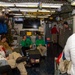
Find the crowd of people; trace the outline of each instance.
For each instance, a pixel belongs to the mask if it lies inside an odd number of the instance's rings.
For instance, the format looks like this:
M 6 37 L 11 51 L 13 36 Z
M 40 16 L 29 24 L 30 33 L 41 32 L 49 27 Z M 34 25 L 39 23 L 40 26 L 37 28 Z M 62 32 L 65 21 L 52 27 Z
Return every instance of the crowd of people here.
M 75 48 L 74 50 L 75 46 L 75 42 L 74 44 L 75 40 L 75 33 L 72 34 L 72 32 L 69 34 L 68 35 L 66 39 L 65 37 L 65 42 L 67 43 L 62 42 L 64 43 L 64 48 L 62 52 L 61 54 L 60 52 L 60 54 L 56 60 L 56 61 L 58 64 L 59 65 L 58 68 L 60 71 L 61 74 L 62 72 L 62 75 L 75 75 Z M 63 27 L 64 25 L 65 31 L 66 33 L 70 32 L 69 26 L 67 22 L 64 22 Z M 65 36 L 66 36 L 66 35 L 65 34 Z
M 14 49 L 14 48 L 8 45 L 10 44 L 7 43 L 7 39 L 5 35 L 3 36 L 1 36 L 0 45 L 0 61 L 3 60 L 5 60 L 7 63 L 7 65 L 3 65 L 2 67 L 0 63 L 0 74 L 1 73 L 7 72 L 8 75 L 13 75 L 12 70 L 13 68 L 17 67 L 19 70 L 21 75 L 27 75 L 27 71 L 25 67 L 26 62 L 20 53 L 14 52 L 13 53 Z M 71 75 L 75 75 L 75 59 L 74 61 L 75 57 L 75 52 L 74 47 L 75 49 L 75 42 L 74 44 L 75 38 L 75 33 L 71 35 L 67 40 L 64 48 L 63 51 L 64 56 L 66 60 L 71 61 L 71 65 L 69 73 Z M 20 43 L 20 44 L 22 47 L 22 52 L 25 57 L 26 55 L 26 50 L 30 50 L 32 48 L 33 44 L 32 40 L 26 37 L 28 36 L 24 35 Z M 35 42 L 37 50 L 39 51 L 41 56 L 44 56 L 45 52 L 46 54 L 47 49 L 45 43 L 45 42 L 40 34 L 39 36 L 38 34 L 38 40 L 37 38 Z M 56 26 L 55 24 L 51 31 L 52 35 L 52 39 L 53 43 L 57 43 L 57 34 L 58 32 L 56 28 Z M 68 28 L 68 27 L 67 23 L 64 23 L 64 26 L 67 30 Z M 19 63 L 15 62 L 20 58 L 20 62 Z
M 38 39 L 37 38 L 35 42 L 36 46 L 36 47 L 39 51 L 42 57 L 43 55 L 44 57 L 45 52 L 46 54 L 47 49 L 45 45 L 45 42 L 41 35 L 40 36 L 39 34 Z M 20 44 L 22 47 L 22 51 L 25 57 L 26 55 L 26 50 L 30 50 L 28 49 L 32 48 L 33 43 L 32 42 L 31 40 L 26 37 L 26 35 L 24 35 L 22 41 L 21 40 Z
M 14 52 L 13 53 L 14 48 L 9 46 L 9 45 L 6 41 L 6 39 L 7 41 L 6 36 L 1 36 L 0 47 L 0 60 L 4 58 L 4 60 L 6 60 L 8 64 L 11 68 L 15 68 L 16 66 L 19 70 L 21 75 L 27 75 L 27 70 L 26 72 L 25 66 L 26 62 L 25 61 L 19 62 L 21 63 L 16 63 L 16 61 L 20 56 L 21 58 L 20 57 L 21 61 L 23 59 L 20 53 Z M 7 70 L 6 66 L 4 69 Z M 11 75 L 13 74 L 8 74 Z M 1 66 L 0 68 L 2 68 Z M 2 71 L 4 71 L 3 69 Z M 8 66 L 7 65 L 7 67 L 8 67 Z M 11 71 L 10 70 L 10 72 L 11 72 Z
M 26 62 L 24 58 L 25 57 L 21 57 L 23 56 L 19 53 L 15 52 L 13 47 L 11 46 L 9 46 L 8 42 L 7 44 L 7 39 L 5 35 L 3 35 L 2 37 L 1 35 L 0 46 L 0 62 L 2 59 L 5 60 L 7 63 L 7 65 L 4 65 L 0 67 L 1 68 L 5 69 L 4 70 L 0 70 L 0 73 L 2 73 L 6 71 L 8 74 L 9 75 L 10 75 L 11 72 L 11 75 L 13 74 L 11 70 L 10 73 L 7 72 L 10 72 L 6 69 L 9 68 L 8 69 L 12 70 L 13 68 L 17 67 L 20 72 L 21 75 L 27 75 L 27 72 L 25 66 Z M 26 37 L 26 35 L 24 35 L 20 43 L 20 44 L 22 47 L 22 51 L 24 56 L 26 57 L 26 50 L 27 50 L 31 49 L 33 44 L 31 40 Z M 35 43 L 37 48 L 39 51 L 42 57 L 43 56 L 44 56 L 45 53 L 47 49 L 46 50 L 45 42 L 39 34 L 38 38 Z M 20 58 L 20 62 L 19 63 L 15 62 L 18 61 L 16 60 Z M 7 68 L 6 68 L 6 67 L 7 67 Z

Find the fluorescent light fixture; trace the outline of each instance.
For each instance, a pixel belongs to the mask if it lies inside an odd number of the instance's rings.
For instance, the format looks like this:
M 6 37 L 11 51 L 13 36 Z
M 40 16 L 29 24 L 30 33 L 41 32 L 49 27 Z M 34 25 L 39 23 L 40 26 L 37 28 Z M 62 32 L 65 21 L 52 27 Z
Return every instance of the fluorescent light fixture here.
M 54 4 L 44 3 L 43 2 L 42 7 L 47 8 L 59 8 L 64 4 Z
M 23 30 L 27 30 L 30 31 L 28 30 L 33 31 L 40 31 L 37 29 L 31 29 L 27 28 L 29 29 L 21 29 Z
M 3 6 L 8 7 L 15 7 L 13 6 L 20 7 L 38 7 L 38 3 L 10 3 L 0 2 L 0 6 L 1 6 L 5 7 Z
M 28 12 L 38 12 L 36 11 L 41 12 L 50 12 L 54 13 L 55 11 L 56 10 L 52 10 L 42 9 L 43 10 L 35 9 L 30 9 L 18 8 L 11 8 L 7 10 L 10 11 L 15 11 Z M 1 10 L 4 11 L 4 10 L 5 9 Z
M 27 12 L 37 12 L 37 9 L 24 9 L 20 8 L 22 9 L 14 8 L 10 8 L 11 11 L 16 11 Z
M 46 16 L 26 16 L 24 17 L 28 17 L 37 18 L 35 17 L 42 18 L 48 18 L 48 16 L 44 15 Z
M 21 16 L 23 14 L 13 14 L 17 16 Z
M 8 9 L 2 9 L 3 12 L 6 11 L 10 12 L 12 10 Z
M 14 14 L 14 16 L 24 16 L 22 14 Z M 26 14 L 25 16 L 29 16 L 36 17 L 34 15 Z M 52 16 L 50 15 L 43 15 L 46 16 Z
M 23 5 L 19 4 L 21 5 L 16 5 L 16 7 L 31 7 L 29 8 L 34 7 L 39 7 L 36 5 Z
M 21 3 L 19 4 L 20 3 L 16 4 L 16 7 L 38 7 L 38 3 Z
M 38 16 L 38 18 L 48 18 L 48 16 Z
M 75 6 L 75 1 L 72 1 L 71 4 L 73 6 Z
M 30 15 L 25 15 L 25 17 L 29 17 L 30 19 L 30 17 L 33 18 L 37 18 L 35 17 L 42 18 L 47 18 L 51 15 L 40 16 L 36 16 Z M 15 17 L 24 17 L 23 15 L 17 15 L 19 14 L 15 15 L 13 16 Z
M 7 7 L 15 7 L 13 6 L 20 7 L 38 7 L 38 4 L 40 3 L 10 3 L 0 2 L 0 6 Z M 48 3 L 42 3 L 42 8 L 59 8 L 64 4 L 54 4 L 50 3 L 52 4 Z
M 11 3 L 0 2 L 0 6 L 7 7 L 14 7 L 14 5 L 15 4 Z
M 40 10 L 37 11 L 39 12 L 51 12 L 51 11 L 44 9 Z
M 24 17 L 23 15 L 16 15 L 14 14 L 14 17 Z M 26 17 L 26 16 L 25 17 Z

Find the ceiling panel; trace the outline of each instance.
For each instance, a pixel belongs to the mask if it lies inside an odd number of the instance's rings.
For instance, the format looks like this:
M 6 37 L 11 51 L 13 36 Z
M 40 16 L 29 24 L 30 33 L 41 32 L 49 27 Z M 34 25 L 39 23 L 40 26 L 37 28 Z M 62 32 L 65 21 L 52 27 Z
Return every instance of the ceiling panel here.
M 17 12 L 21 13 L 23 16 L 24 12 L 19 9 L 24 8 L 25 10 L 28 9 L 29 10 L 30 9 L 34 9 L 32 10 L 36 9 L 40 10 L 39 7 L 32 7 L 26 6 L 27 7 L 23 6 L 25 7 L 20 7 L 16 5 L 14 4 L 18 3 L 18 4 L 21 3 L 27 3 L 25 2 L 29 3 L 28 2 L 34 3 L 32 2 L 36 3 L 40 3 L 41 1 L 42 5 L 44 2 L 46 5 L 53 3 L 54 4 L 61 4 L 62 2 L 63 5 L 60 9 L 56 8 L 52 7 L 54 8 L 50 7 L 42 7 L 42 10 L 48 10 L 49 11 L 54 10 L 58 13 L 62 13 L 66 12 L 71 11 L 73 10 L 72 5 L 71 7 L 70 2 L 67 1 L 69 0 L 0 0 L 0 2 L 11 3 L 13 3 L 14 5 L 15 6 L 10 6 L 6 7 L 5 5 L 5 7 L 3 6 L 1 7 L 7 9 L 11 8 L 15 8 L 19 11 L 18 12 L 16 11 L 12 11 L 10 12 L 17 14 L 15 13 L 19 13 Z M 47 12 L 49 13 L 45 12 L 41 12 L 37 11 L 35 14 L 34 10 L 32 14 L 32 12 L 27 12 L 27 14 L 32 15 L 51 15 L 52 13 L 53 12 Z M 48 5 L 50 6 L 52 5 Z M 49 4 L 47 4 L 47 3 L 48 3 Z M 25 13 L 26 13 L 26 12 L 25 11 Z M 53 13 L 53 14 L 54 14 L 55 13 Z

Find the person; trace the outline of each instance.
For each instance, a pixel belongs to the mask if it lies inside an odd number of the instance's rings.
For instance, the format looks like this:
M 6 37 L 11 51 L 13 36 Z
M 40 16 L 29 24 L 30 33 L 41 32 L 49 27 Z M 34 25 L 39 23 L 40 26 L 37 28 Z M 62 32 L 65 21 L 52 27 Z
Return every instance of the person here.
M 2 63 L 1 61 L 4 60 L 2 59 L 2 55 L 4 56 L 5 54 L 4 51 L 2 52 L 2 48 L 1 48 L 2 46 L 0 46 L 0 74 L 7 73 L 7 75 L 13 75 L 12 70 L 11 68 L 10 65 L 8 65 L 7 63 L 4 64 L 5 63 L 1 64 Z M 1 54 L 3 54 L 1 55 Z M 6 65 L 5 64 L 6 64 Z
M 6 73 L 8 75 L 13 75 L 12 70 L 10 66 L 11 65 L 3 65 L 5 66 L 0 66 L 0 75 L 3 75 L 1 74 Z
M 30 50 L 28 49 L 32 48 L 32 41 L 25 36 L 27 35 L 24 35 L 21 42 L 20 43 L 21 47 L 22 45 L 22 51 L 24 56 L 26 56 L 26 50 Z
M 20 54 L 20 53 L 15 52 L 11 51 L 15 49 L 14 48 L 9 46 L 7 42 L 6 41 L 6 36 L 2 35 L 4 36 L 1 36 L 0 46 L 1 44 L 2 48 L 2 51 L 3 49 L 5 54 L 4 57 L 5 57 L 6 54 L 8 60 L 7 61 L 12 68 L 13 68 L 17 67 L 19 70 L 21 74 L 22 75 L 27 75 L 27 72 L 24 65 L 25 65 L 26 61 L 24 64 L 24 62 L 16 63 L 16 61 L 20 56 L 22 61 L 22 59 L 23 59 L 21 55 Z M 7 50 L 9 50 L 8 56 L 7 54 Z M 24 59 L 24 61 L 25 61 L 25 60 Z M 16 65 L 15 66 L 15 64 L 16 64 Z
M 75 75 L 75 33 L 73 33 L 67 40 L 66 44 L 64 48 L 64 53 L 66 60 L 71 61 L 72 66 L 71 64 L 70 74 L 72 75 Z
M 56 27 L 56 25 L 54 25 L 54 26 L 51 30 L 52 37 L 52 41 L 53 43 L 57 43 L 57 35 L 58 31 Z
M 66 20 L 63 24 L 64 29 L 63 32 L 63 36 L 64 42 L 63 40 L 64 47 L 65 45 L 67 40 L 70 35 L 72 34 L 72 30 L 69 26 L 68 22 Z
M 36 42 L 36 46 L 39 51 L 42 57 L 43 56 L 44 56 L 47 50 L 46 46 L 45 45 L 45 41 L 41 38 L 43 37 L 39 35 L 38 38 L 38 40 L 37 38 L 35 44 Z
M 2 45 L 0 45 L 0 59 L 6 60 L 8 65 L 10 65 L 12 69 L 17 67 L 19 70 L 21 75 L 27 75 L 27 72 L 24 65 L 25 65 L 25 62 L 24 61 L 22 62 L 17 63 L 16 60 L 19 58 L 17 57 L 22 57 L 19 53 L 13 52 L 11 54 L 10 53 L 8 57 L 5 56 L 5 53 L 3 49 L 4 49 Z
M 14 48 L 9 46 L 8 42 L 7 44 L 7 39 L 5 35 L 1 35 L 0 45 L 1 45 L 5 48 L 7 55 L 13 52 L 11 51 L 15 49 Z

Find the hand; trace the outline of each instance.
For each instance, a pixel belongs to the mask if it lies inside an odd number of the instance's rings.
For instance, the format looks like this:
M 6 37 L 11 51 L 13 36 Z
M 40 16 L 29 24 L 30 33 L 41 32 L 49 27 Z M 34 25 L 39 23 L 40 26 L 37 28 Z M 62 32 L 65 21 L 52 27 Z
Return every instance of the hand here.
M 14 50 L 14 47 L 11 47 L 12 50 Z
M 42 46 L 40 43 L 39 46 Z
M 30 48 L 32 48 L 32 45 L 30 45 Z
M 7 60 L 9 60 L 9 57 L 6 57 Z

